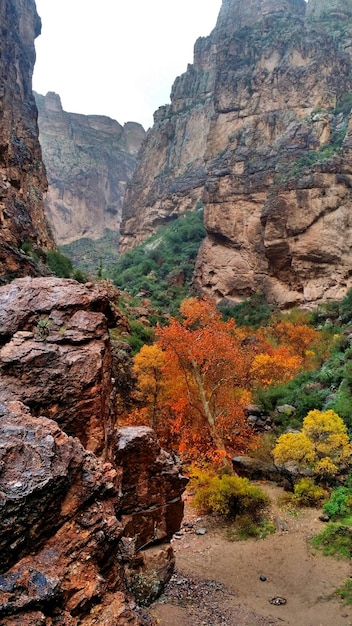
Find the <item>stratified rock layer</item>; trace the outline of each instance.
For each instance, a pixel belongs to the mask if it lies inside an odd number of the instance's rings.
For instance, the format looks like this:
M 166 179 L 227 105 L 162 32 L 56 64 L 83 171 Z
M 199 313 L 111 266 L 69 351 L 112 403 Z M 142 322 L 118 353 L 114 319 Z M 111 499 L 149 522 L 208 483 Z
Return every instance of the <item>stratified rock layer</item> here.
M 309 307 L 320 301 L 341 298 L 352 285 L 351 158 L 352 27 L 349 18 L 352 8 L 352 0 L 308 0 L 285 0 L 278 2 L 267 0 L 224 0 L 216 27 L 209 37 L 199 39 L 195 44 L 193 64 L 174 82 L 170 105 L 156 111 L 154 128 L 147 135 L 140 162 L 128 191 L 121 227 L 121 249 L 126 250 L 153 232 L 160 223 L 203 201 L 205 205 L 205 223 L 208 235 L 198 257 L 194 284 L 200 291 L 215 298 L 237 301 L 256 292 L 264 292 L 268 300 L 282 306 L 303 305 Z
M 122 201 L 127 183 L 131 178 L 136 165 L 136 157 L 146 133 L 140 124 L 129 122 L 122 127 L 117 121 L 104 116 L 75 114 L 63 111 L 59 95 L 49 92 L 46 96 L 36 95 L 41 145 L 48 178 L 48 191 L 45 205 L 48 218 L 51 224 L 58 244 L 63 245 L 83 237 L 95 239 L 103 236 L 105 229 L 119 231 L 122 207 Z
M 102 288 L 54 278 L 17 279 L 0 290 L 0 543 L 1 555 L 0 578 L 0 623 L 4 626 L 29 624 L 51 626 L 118 626 L 154 624 L 154 620 L 136 606 L 133 595 L 142 600 L 140 580 L 153 581 L 143 592 L 149 600 L 153 600 L 173 572 L 174 558 L 168 541 L 180 525 L 183 511 L 181 496 L 186 482 L 170 455 L 161 449 L 152 430 L 146 427 L 115 429 L 114 424 L 114 394 L 108 326 L 116 323 L 119 314 Z
M 0 237 L 0 284 L 13 276 L 38 275 L 42 269 L 20 250 L 22 243 L 30 241 L 33 248 L 54 248 L 54 243 L 48 228 L 44 212 L 43 197 L 47 184 L 45 170 L 42 163 L 40 146 L 38 141 L 37 112 L 32 92 L 32 75 L 35 59 L 34 38 L 40 34 L 41 23 L 37 14 L 34 0 L 2 0 L 0 8 L 0 22 L 2 30 L 0 41 Z

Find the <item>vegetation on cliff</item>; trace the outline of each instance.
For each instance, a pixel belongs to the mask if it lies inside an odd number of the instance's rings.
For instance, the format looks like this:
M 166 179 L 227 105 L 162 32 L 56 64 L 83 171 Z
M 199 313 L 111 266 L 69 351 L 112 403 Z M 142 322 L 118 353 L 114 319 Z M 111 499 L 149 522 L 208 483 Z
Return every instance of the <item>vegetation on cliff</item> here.
M 169 224 L 160 228 L 156 233 L 141 244 L 122 256 L 117 263 L 106 269 L 106 275 L 110 277 L 118 288 L 125 290 L 134 296 L 138 294 L 148 297 L 157 309 L 175 314 L 182 299 L 190 294 L 195 262 L 200 245 L 205 236 L 205 231 L 203 223 L 203 211 L 201 207 L 193 211 L 185 213 Z

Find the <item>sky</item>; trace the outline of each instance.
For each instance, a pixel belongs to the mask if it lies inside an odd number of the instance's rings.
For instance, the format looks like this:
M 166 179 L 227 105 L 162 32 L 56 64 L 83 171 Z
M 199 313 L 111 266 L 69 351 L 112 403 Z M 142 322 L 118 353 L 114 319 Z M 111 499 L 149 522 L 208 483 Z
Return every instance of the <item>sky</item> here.
M 168 103 L 172 85 L 176 77 L 186 71 L 187 64 L 193 62 L 193 46 L 198 36 L 207 36 L 215 26 L 222 0 L 98 0 L 36 0 L 37 10 L 42 20 L 42 33 L 36 40 L 37 59 L 33 77 L 33 89 L 44 95 L 51 90 L 60 95 L 64 110 L 77 113 L 106 115 L 123 124 L 129 121 L 141 122 L 145 129 L 153 125 L 153 113 L 158 107 Z

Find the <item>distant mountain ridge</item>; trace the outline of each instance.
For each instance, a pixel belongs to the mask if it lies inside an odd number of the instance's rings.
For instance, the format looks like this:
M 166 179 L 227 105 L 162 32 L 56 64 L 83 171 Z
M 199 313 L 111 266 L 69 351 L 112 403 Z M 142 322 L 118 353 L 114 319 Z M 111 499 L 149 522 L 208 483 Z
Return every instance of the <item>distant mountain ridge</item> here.
M 106 230 L 118 232 L 121 217 L 122 201 L 127 183 L 131 178 L 136 165 L 137 155 L 146 133 L 141 125 L 130 121 L 123 126 L 113 119 L 104 116 L 69 113 L 63 110 L 59 94 L 50 92 L 45 96 L 35 94 L 38 111 L 38 120 L 43 157 L 47 172 L 49 186 L 45 206 L 47 216 L 52 226 L 56 241 L 60 245 L 67 244 L 84 237 L 95 240 L 101 238 Z

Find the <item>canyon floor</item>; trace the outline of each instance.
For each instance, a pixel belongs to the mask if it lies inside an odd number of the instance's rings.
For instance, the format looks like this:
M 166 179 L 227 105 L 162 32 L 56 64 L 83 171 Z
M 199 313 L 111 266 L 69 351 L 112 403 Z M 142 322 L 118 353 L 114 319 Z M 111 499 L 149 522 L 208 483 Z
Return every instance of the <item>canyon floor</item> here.
M 324 556 L 311 548 L 310 538 L 325 527 L 319 519 L 320 509 L 304 509 L 295 514 L 277 506 L 277 499 L 283 490 L 270 484 L 260 485 L 267 490 L 272 500 L 270 515 L 278 530 L 274 533 L 261 540 L 229 541 L 227 527 L 221 526 L 211 517 L 199 517 L 187 500 L 182 531 L 173 541 L 177 564 L 176 571 L 160 600 L 150 608 L 161 626 L 352 626 L 352 607 L 344 605 L 334 593 L 352 573 L 351 563 Z M 276 597 L 286 600 L 285 604 L 271 604 Z

